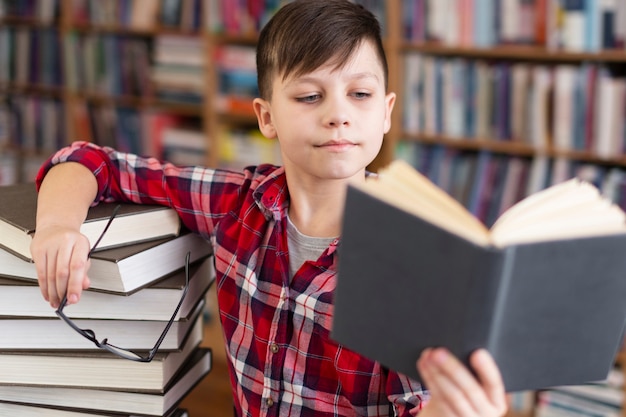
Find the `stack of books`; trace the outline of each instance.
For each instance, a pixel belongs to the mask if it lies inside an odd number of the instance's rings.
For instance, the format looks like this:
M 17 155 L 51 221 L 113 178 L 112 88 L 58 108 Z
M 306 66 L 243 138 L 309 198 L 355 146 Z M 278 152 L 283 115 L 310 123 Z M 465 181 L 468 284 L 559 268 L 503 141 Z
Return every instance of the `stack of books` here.
M 548 390 L 538 391 L 537 396 L 537 405 L 534 417 L 550 417 L 566 415 L 579 416 L 614 417 L 621 417 L 625 397 L 624 392 L 624 371 L 616 365 L 609 373 L 606 380 L 581 385 L 563 386 L 552 387 Z
M 91 287 L 82 294 L 80 302 L 64 307 L 63 312 L 75 326 L 102 343 L 106 343 L 144 355 L 152 349 L 171 319 L 171 325 L 151 362 L 128 360 L 97 346 L 59 317 L 41 295 L 29 249 L 34 231 L 36 208 L 36 192 L 33 183 L 0 187 L 0 335 L 0 415 L 69 417 L 92 416 L 157 416 L 182 417 L 188 414 L 178 407 L 183 398 L 211 370 L 211 350 L 202 346 L 204 297 L 214 278 L 210 243 L 181 227 L 179 218 L 172 209 L 155 206 L 122 204 L 91 258 L 89 273 Z M 93 244 L 103 231 L 117 205 L 104 203 L 91 208 L 81 230 Z

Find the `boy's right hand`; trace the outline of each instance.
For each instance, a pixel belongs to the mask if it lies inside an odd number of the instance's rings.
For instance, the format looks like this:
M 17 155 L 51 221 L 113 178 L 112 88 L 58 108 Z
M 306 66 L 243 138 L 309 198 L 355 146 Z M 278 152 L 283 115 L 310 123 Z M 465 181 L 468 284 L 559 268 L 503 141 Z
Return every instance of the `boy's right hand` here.
M 58 308 L 63 297 L 67 294 L 67 303 L 72 304 L 78 301 L 83 290 L 88 288 L 90 283 L 87 274 L 90 263 L 89 258 L 90 244 L 87 238 L 78 231 L 70 227 L 58 225 L 50 225 L 37 229 L 31 244 L 31 254 L 35 264 L 40 288 L 43 297 L 54 309 Z
M 36 229 L 30 248 L 32 257 L 35 262 L 39 284 L 43 297 L 53 308 L 57 308 L 66 294 L 68 304 L 78 303 L 82 290 L 89 287 L 88 271 L 90 246 L 88 239 L 80 233 L 80 228 L 97 193 L 98 188 L 96 179 L 89 169 L 77 162 L 65 162 L 51 168 L 41 183 L 38 195 Z

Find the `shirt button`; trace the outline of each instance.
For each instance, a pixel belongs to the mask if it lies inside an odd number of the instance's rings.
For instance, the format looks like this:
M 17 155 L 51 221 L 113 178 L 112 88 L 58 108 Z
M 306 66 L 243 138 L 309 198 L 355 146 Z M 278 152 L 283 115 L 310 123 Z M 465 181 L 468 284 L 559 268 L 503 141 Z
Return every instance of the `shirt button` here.
M 274 402 L 271 398 L 267 398 L 266 403 L 266 404 L 268 407 L 272 407 L 274 403 Z
M 279 347 L 276 343 L 272 343 L 270 346 L 270 351 L 274 354 L 275 354 L 279 351 Z

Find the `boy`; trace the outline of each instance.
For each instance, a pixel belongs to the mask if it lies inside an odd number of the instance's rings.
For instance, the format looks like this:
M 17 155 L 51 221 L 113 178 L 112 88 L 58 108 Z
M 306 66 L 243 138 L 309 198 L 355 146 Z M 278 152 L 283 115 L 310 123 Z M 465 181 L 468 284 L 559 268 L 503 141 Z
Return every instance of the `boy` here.
M 394 415 L 496 416 L 504 413 L 504 390 L 497 368 L 487 353 L 479 350 L 472 358 L 476 378 L 443 348 L 426 351 L 417 364 L 429 388 L 428 393 L 418 384 L 334 343 L 329 337 L 333 313 L 332 298 L 336 278 L 335 269 L 340 251 L 339 236 L 346 183 L 364 181 L 367 167 L 379 151 L 384 134 L 389 130 L 395 95 L 387 92 L 387 66 L 378 23 L 371 13 L 348 1 L 302 1 L 293 2 L 279 10 L 261 33 L 256 54 L 260 95 L 253 103 L 262 134 L 279 141 L 284 167 L 261 165 L 236 173 L 195 167 L 183 168 L 78 142 L 58 152 L 41 170 L 36 234 L 31 247 L 43 296 L 55 308 L 65 293 L 70 303 L 78 302 L 81 290 L 87 288 L 89 242 L 77 232 L 91 203 L 106 200 L 128 200 L 140 203 L 158 203 L 175 207 L 187 227 L 210 240 L 214 246 L 219 311 L 225 337 L 236 415 Z

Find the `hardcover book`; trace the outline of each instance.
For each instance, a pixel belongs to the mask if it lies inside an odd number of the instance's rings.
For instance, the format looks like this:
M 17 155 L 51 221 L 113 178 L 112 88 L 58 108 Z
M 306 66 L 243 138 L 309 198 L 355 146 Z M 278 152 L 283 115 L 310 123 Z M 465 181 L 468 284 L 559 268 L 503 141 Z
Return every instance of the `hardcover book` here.
M 40 417 L 44 415 L 47 417 L 144 417 L 137 414 L 130 414 L 126 413 L 120 414 L 116 414 L 61 408 L 55 408 L 24 404 L 0 403 L 0 415 L 27 417 Z M 163 417 L 189 417 L 188 411 L 184 409 L 176 409 Z
M 63 350 L 88 351 L 98 350 L 95 344 L 79 334 L 62 320 L 55 318 L 11 318 L 1 317 L 0 322 L 0 334 L 8 336 L 0 338 L 0 355 L 4 351 L 18 350 L 23 351 L 58 351 Z M 110 343 L 124 348 L 139 351 L 148 351 L 153 347 L 168 321 L 136 320 L 87 319 L 75 319 L 74 323 L 81 328 L 91 330 L 101 339 L 107 338 Z M 202 331 L 202 311 L 206 302 L 202 299 L 189 315 L 173 322 L 160 347 L 159 351 L 168 351 L 177 350 L 191 334 Z M 168 312 L 171 316 L 173 310 Z
M 153 393 L 163 393 L 171 380 L 199 345 L 202 337 L 202 331 L 193 331 L 177 351 L 163 352 L 159 351 L 151 362 L 138 362 L 125 359 L 104 350 L 82 351 L 69 350 L 55 351 L 30 351 L 20 350 L 0 352 L 0 385 L 47 386 L 110 389 L 125 391 L 139 391 Z M 110 334 L 113 340 L 117 334 Z M 152 342 L 156 341 L 157 335 Z
M 107 412 L 115 415 L 124 413 L 145 416 L 164 416 L 173 411 L 187 394 L 210 372 L 212 363 L 212 351 L 208 348 L 199 347 L 193 354 L 163 393 L 152 393 L 136 391 L 103 390 L 88 388 L 42 386 L 0 385 L 0 398 L 5 402 L 27 404 L 81 411 Z
M 95 252 L 91 256 L 88 274 L 91 282 L 91 289 L 120 294 L 129 294 L 158 281 L 169 274 L 184 267 L 187 252 L 190 252 L 190 262 L 194 262 L 212 254 L 212 248 L 208 241 L 193 233 L 184 230 L 179 236 L 160 239 L 147 242 L 137 243 Z M 20 258 L 0 249 L 0 275 L 22 279 L 37 280 L 36 268 L 34 263 L 25 261 Z
M 507 391 L 538 389 L 558 385 L 573 385 L 606 378 L 614 362 L 626 316 L 626 256 L 626 227 L 623 211 L 603 198 L 594 186 L 575 179 L 554 186 L 526 198 L 502 214 L 490 230 L 468 213 L 466 209 L 406 164 L 397 161 L 363 186 L 350 186 L 347 193 L 335 301 L 335 313 L 331 337 L 347 347 L 419 381 L 416 362 L 422 350 L 428 347 L 444 346 L 466 363 L 471 352 L 478 348 L 487 348 L 499 366 Z
M 80 230 L 89 240 L 93 245 L 101 233 L 116 207 L 120 205 L 118 213 L 98 246 L 98 250 L 134 243 L 179 235 L 181 223 L 177 213 L 169 207 L 154 205 L 143 205 L 127 203 L 101 203 L 96 206 L 90 208 L 87 217 Z M 34 183 L 0 186 L 0 246 L 26 260 L 31 261 L 30 246 L 35 231 L 36 219 L 37 193 Z
M 113 294 L 89 289 L 83 292 L 79 303 L 66 305 L 63 312 L 71 319 L 145 320 L 168 321 L 179 302 L 185 287 L 185 270 L 180 269 L 153 284 L 131 294 L 125 295 Z M 0 318 L 56 317 L 55 312 L 41 295 L 40 287 L 35 281 L 0 276 Z M 188 291 L 176 318 L 187 317 L 207 291 L 214 280 L 213 260 L 209 257 L 190 265 L 190 274 Z

